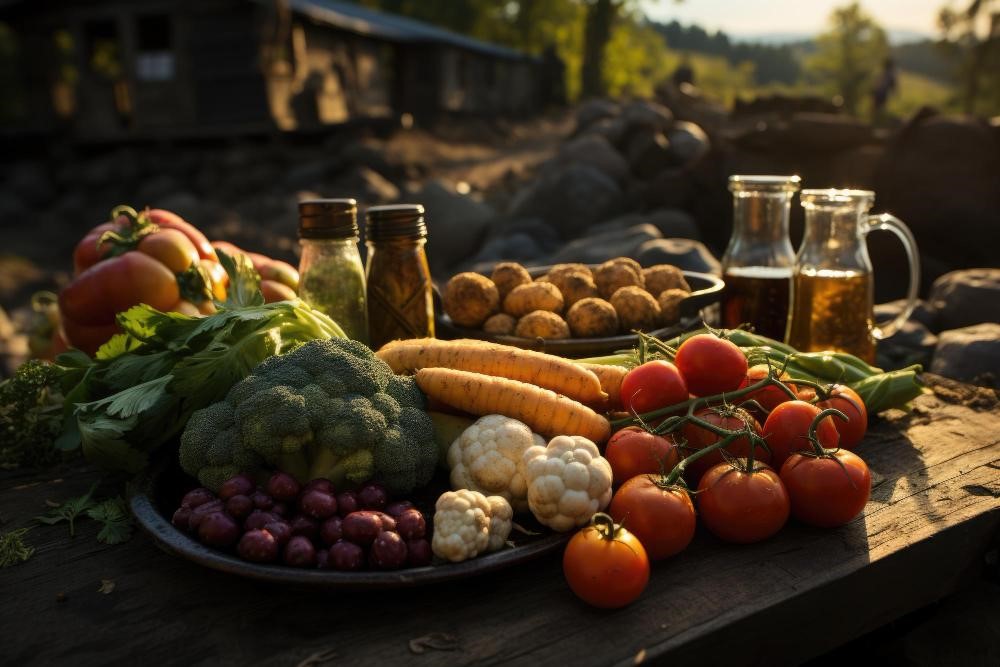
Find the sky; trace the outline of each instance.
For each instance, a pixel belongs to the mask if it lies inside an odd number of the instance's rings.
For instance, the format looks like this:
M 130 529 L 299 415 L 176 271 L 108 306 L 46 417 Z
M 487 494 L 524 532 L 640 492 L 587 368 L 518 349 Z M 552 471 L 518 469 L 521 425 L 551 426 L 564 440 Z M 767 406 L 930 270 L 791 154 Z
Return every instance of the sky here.
M 696 23 L 710 31 L 720 30 L 738 37 L 779 33 L 814 34 L 821 32 L 831 11 L 835 8 L 849 3 L 849 0 L 684 0 L 678 3 L 673 0 L 641 0 L 640 5 L 647 16 L 654 20 L 668 22 L 675 19 L 684 24 Z M 870 14 L 886 29 L 913 31 L 930 36 L 937 35 L 936 18 L 942 6 L 948 4 L 948 0 L 869 0 L 860 4 Z

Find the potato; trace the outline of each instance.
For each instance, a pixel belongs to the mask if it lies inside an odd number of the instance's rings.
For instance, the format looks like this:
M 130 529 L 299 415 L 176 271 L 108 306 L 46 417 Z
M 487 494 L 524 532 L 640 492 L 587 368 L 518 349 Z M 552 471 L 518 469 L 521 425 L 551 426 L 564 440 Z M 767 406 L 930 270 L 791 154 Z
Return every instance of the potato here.
M 505 313 L 498 313 L 487 319 L 483 326 L 483 331 L 493 335 L 512 335 L 516 326 L 516 319 Z
M 618 258 L 601 264 L 594 272 L 594 277 L 599 293 L 603 298 L 608 299 L 619 289 L 626 286 L 644 287 L 644 281 L 641 269 L 634 261 L 627 258 Z
M 598 291 L 591 274 L 578 271 L 567 271 L 551 278 L 550 282 L 559 289 L 564 299 L 564 305 L 568 308 L 581 299 L 598 296 Z
M 472 272 L 465 272 L 453 276 L 446 285 L 442 299 L 442 304 L 445 311 L 456 325 L 466 327 L 480 327 L 487 318 L 498 311 L 500 302 L 498 290 L 491 280 L 480 274 Z
M 652 295 L 660 295 L 664 291 L 670 289 L 680 289 L 690 293 L 691 289 L 685 279 L 682 270 L 674 266 L 666 264 L 662 264 L 656 266 L 644 269 L 642 271 L 645 283 L 645 289 Z
M 532 279 L 527 270 L 521 264 L 514 262 L 500 262 L 494 268 L 491 278 L 498 290 L 501 302 L 506 298 L 507 294 L 519 285 L 531 283 Z
M 504 300 L 503 309 L 506 313 L 515 317 L 520 317 L 536 310 L 550 311 L 558 313 L 563 309 L 564 300 L 560 291 L 554 284 L 543 282 L 536 282 L 526 285 L 521 285 L 513 289 Z
M 684 300 L 690 293 L 680 288 L 671 288 L 661 292 L 657 300 L 660 310 L 660 320 L 661 326 L 668 326 L 676 323 L 680 318 L 680 302 Z
M 658 303 L 648 292 L 637 286 L 625 286 L 617 290 L 612 296 L 610 301 L 618 315 L 621 329 L 626 332 L 634 330 L 650 331 L 655 328 L 660 318 L 660 309 Z
M 619 320 L 615 309 L 611 303 L 599 298 L 585 298 L 576 302 L 569 310 L 567 314 L 567 322 L 574 336 L 579 337 L 590 337 L 611 336 L 617 334 L 619 327 Z
M 569 338 L 570 332 L 568 325 L 558 314 L 549 311 L 537 310 L 522 316 L 517 324 L 515 331 L 516 336 L 528 338 L 559 339 Z
M 544 282 L 555 282 L 558 277 L 564 274 L 574 272 L 581 272 L 593 277 L 591 270 L 586 264 L 578 263 L 564 263 L 558 264 L 551 267 L 548 273 L 537 280 Z

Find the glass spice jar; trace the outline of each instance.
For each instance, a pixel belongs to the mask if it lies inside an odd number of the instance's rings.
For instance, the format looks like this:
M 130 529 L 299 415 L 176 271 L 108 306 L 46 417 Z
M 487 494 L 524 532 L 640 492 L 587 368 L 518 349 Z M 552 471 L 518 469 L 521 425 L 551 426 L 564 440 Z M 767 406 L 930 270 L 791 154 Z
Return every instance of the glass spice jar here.
M 336 321 L 349 338 L 368 343 L 365 273 L 358 248 L 359 229 L 357 223 L 357 205 L 355 199 L 316 199 L 300 201 L 299 206 L 299 234 L 302 253 L 299 269 L 300 275 L 299 296 Z
M 434 320 L 432 282 L 425 249 L 427 230 L 423 219 L 424 211 L 422 205 L 404 205 L 373 206 L 367 210 L 366 219 L 368 319 L 371 345 L 376 350 L 390 340 L 434 337 Z

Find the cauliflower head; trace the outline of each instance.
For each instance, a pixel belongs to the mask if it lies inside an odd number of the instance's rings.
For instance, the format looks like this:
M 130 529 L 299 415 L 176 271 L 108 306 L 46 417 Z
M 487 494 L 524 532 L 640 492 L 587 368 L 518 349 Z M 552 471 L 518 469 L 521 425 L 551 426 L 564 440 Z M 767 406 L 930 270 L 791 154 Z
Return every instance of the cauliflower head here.
M 314 340 L 287 354 L 268 358 L 230 389 L 225 399 L 193 413 L 182 435 L 179 455 L 182 468 L 212 490 L 234 475 L 278 468 L 303 481 L 327 477 L 337 485 L 380 479 L 392 493 L 407 493 L 431 480 L 438 458 L 432 421 L 425 411 L 424 397 L 411 378 L 398 377 L 363 344 L 349 339 Z
M 532 446 L 545 446 L 545 441 L 541 436 L 532 432 L 526 424 L 508 417 L 494 414 L 481 417 L 464 431 L 450 446 L 447 457 L 452 488 L 472 490 L 505 498 L 516 512 L 528 511 L 527 490 L 523 458 L 524 452 Z
M 463 489 L 443 493 L 438 499 L 435 506 L 432 552 L 439 557 L 454 562 L 460 562 L 484 553 L 502 548 L 511 530 L 512 509 L 506 499 L 498 496 L 487 497 L 476 491 Z
M 593 514 L 604 509 L 611 501 L 612 470 L 609 462 L 601 456 L 595 443 L 581 436 L 556 436 L 545 446 L 534 446 L 525 451 L 523 458 L 528 486 L 528 503 L 531 511 L 539 522 L 559 532 L 565 532 L 586 524 Z

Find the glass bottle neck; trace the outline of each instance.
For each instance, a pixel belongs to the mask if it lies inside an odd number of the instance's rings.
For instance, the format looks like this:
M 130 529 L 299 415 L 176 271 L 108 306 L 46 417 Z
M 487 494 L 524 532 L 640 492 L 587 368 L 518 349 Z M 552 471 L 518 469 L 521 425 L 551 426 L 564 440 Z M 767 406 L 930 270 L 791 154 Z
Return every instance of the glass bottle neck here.
M 794 264 L 795 254 L 789 238 L 789 220 L 790 200 L 794 193 L 786 192 L 765 192 L 741 191 L 734 193 L 734 208 L 733 231 L 730 241 L 722 260 L 723 268 L 759 266 L 764 267 L 790 267 Z
M 803 241 L 798 254 L 798 263 L 802 268 L 842 270 L 867 272 L 872 270 L 863 239 L 865 226 L 864 218 L 868 209 L 858 206 L 825 206 L 805 205 L 805 227 Z

